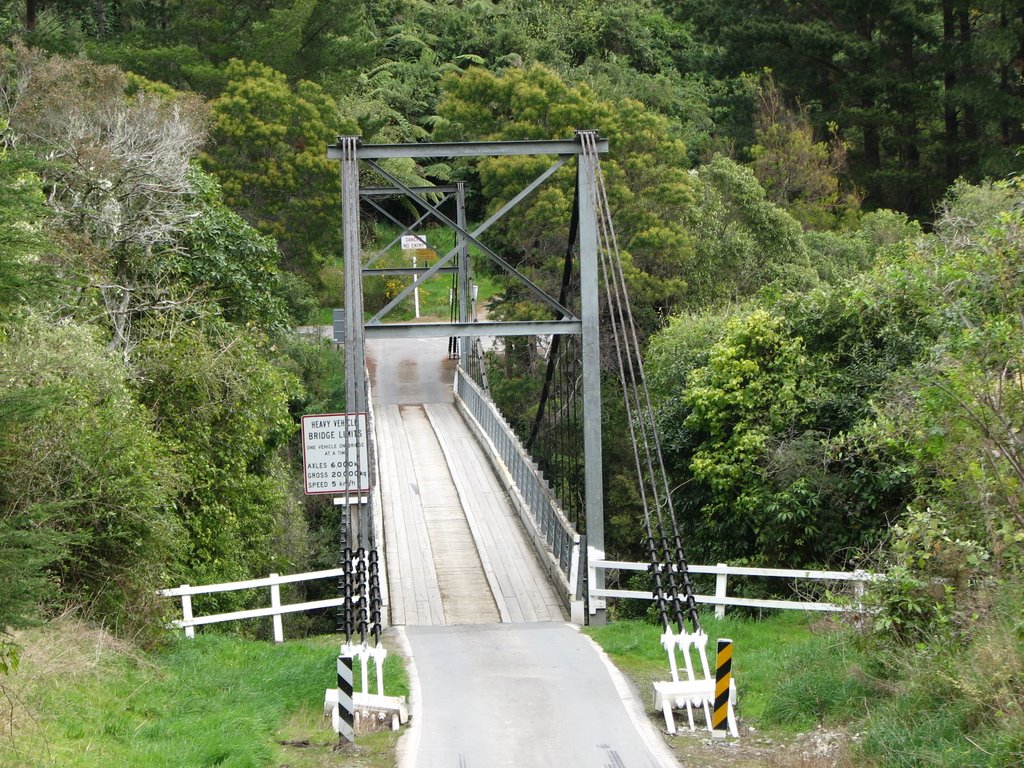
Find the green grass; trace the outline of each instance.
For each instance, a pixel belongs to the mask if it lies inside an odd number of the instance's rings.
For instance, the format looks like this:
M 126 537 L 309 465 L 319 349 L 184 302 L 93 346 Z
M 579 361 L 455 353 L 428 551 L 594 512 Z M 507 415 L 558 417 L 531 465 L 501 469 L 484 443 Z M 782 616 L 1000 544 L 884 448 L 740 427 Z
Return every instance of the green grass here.
M 711 615 L 701 616 L 702 627 L 709 637 L 708 659 L 713 671 L 716 642 L 720 636 L 734 641 L 733 673 L 738 689 L 737 713 L 748 722 L 785 731 L 807 730 L 822 722 L 843 721 L 864 711 L 864 702 L 873 692 L 873 682 L 864 672 L 868 660 L 845 631 L 837 631 L 830 622 L 817 615 L 785 612 L 760 620 L 726 616 L 720 620 Z M 586 630 L 621 668 L 633 677 L 646 696 L 654 679 L 669 680 L 668 657 L 660 644 L 660 627 L 637 621 L 620 621 L 605 627 Z M 695 669 L 699 669 L 699 662 L 694 658 Z
M 908 768 L 1018 768 L 1024 765 L 1024 634 L 1014 624 L 1014 610 L 1020 615 L 1020 590 L 1004 590 L 1016 605 L 999 607 L 984 621 L 976 623 L 971 632 L 954 643 L 908 648 L 902 653 L 886 653 L 886 665 L 891 683 L 891 694 L 876 703 L 860 727 L 863 734 L 862 756 L 878 765 Z
M 208 634 L 190 640 L 180 639 L 166 650 L 138 655 L 100 633 L 72 624 L 69 632 L 51 633 L 28 644 L 24 666 L 3 683 L 16 704 L 8 719 L 12 726 L 0 746 L 0 766 L 179 768 L 187 766 L 324 766 L 337 739 L 321 712 L 324 690 L 336 684 L 335 661 L 339 638 L 327 636 L 276 644 Z M 367 736 L 356 765 L 390 765 L 394 736 L 388 733 Z M 408 687 L 399 659 L 392 653 L 385 664 L 385 689 L 388 694 L 406 695 Z
M 1021 768 L 1024 764 L 1024 626 L 1019 589 L 1003 589 L 1013 601 L 992 612 L 990 619 L 965 637 L 918 646 L 896 646 L 877 636 L 862 636 L 830 619 L 794 612 L 781 613 L 762 620 L 728 617 L 721 621 L 705 615 L 701 622 L 709 637 L 709 662 L 718 636 L 734 640 L 733 670 L 738 690 L 737 712 L 742 722 L 785 740 L 789 735 L 823 726 L 860 734 L 852 750 L 851 765 L 885 768 Z M 669 677 L 667 658 L 659 643 L 660 627 L 637 621 L 621 621 L 607 626 L 585 630 L 636 683 L 646 698 L 652 681 Z

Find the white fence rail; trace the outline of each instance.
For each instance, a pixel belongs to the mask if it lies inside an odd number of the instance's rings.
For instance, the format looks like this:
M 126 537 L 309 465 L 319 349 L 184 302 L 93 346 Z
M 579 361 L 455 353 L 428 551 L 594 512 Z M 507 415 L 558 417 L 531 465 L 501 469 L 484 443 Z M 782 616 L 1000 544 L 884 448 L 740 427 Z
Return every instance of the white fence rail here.
M 183 619 L 172 621 L 173 625 L 183 628 L 187 637 L 195 637 L 195 626 L 269 616 L 273 618 L 274 641 L 281 643 L 284 639 L 281 615 L 285 614 L 341 606 L 346 600 L 342 597 L 315 601 L 282 605 L 280 597 L 280 585 L 285 584 L 340 577 L 345 571 L 341 568 L 332 569 L 284 576 L 272 573 L 267 578 L 200 586 L 182 585 L 176 588 L 160 590 L 158 594 L 167 597 L 181 597 Z M 260 588 L 269 588 L 270 607 L 253 609 L 194 617 L 191 596 Z
M 716 576 L 715 595 L 694 595 L 696 603 L 715 605 L 716 618 L 724 616 L 726 606 L 736 606 L 771 609 L 841 612 L 861 610 L 860 601 L 867 582 L 880 577 L 861 570 L 851 572 L 739 567 L 720 563 L 714 566 L 702 565 L 687 565 L 688 571 L 694 574 L 710 574 Z M 728 596 L 728 580 L 730 576 L 764 577 L 823 582 L 851 582 L 853 602 L 849 605 L 803 600 L 756 599 Z M 597 569 L 641 572 L 649 570 L 650 565 L 645 563 L 601 560 L 594 560 L 587 565 L 592 575 L 589 583 L 594 583 L 593 572 Z M 590 598 L 627 598 L 653 600 L 655 595 L 650 591 L 618 589 L 590 589 Z

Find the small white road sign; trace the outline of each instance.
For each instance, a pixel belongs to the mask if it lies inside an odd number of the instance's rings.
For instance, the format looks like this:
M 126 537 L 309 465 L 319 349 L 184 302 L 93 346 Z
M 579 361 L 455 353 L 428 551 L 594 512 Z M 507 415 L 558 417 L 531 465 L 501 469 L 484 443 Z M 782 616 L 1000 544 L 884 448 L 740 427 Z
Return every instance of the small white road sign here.
M 423 237 L 412 235 L 404 235 L 401 239 L 401 245 L 403 250 L 413 250 L 415 251 L 428 249 L 428 245 L 425 237 Z
M 330 414 L 306 415 L 302 417 L 302 436 L 305 490 L 305 494 L 327 494 L 364 493 L 369 491 L 369 470 L 367 446 L 367 420 L 365 412 L 345 414 Z

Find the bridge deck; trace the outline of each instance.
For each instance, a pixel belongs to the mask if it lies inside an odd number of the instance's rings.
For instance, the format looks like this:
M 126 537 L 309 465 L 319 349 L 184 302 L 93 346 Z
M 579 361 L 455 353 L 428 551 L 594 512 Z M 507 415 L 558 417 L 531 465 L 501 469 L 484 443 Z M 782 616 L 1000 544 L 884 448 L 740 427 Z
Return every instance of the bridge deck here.
M 375 408 L 379 482 L 383 511 L 386 560 L 391 597 L 392 624 L 427 625 L 566 620 L 565 613 L 550 581 L 541 568 L 517 516 L 481 448 L 452 403 L 398 405 L 377 403 Z

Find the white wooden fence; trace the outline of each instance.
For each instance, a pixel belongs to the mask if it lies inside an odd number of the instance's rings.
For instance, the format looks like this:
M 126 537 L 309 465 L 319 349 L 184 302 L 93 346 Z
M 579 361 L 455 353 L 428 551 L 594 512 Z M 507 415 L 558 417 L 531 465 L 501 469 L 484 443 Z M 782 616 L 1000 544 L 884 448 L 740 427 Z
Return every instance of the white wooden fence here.
M 168 597 L 181 597 L 183 619 L 172 621 L 174 625 L 183 628 L 187 637 L 195 637 L 195 626 L 238 620 L 272 616 L 274 640 L 279 643 L 284 641 L 282 614 L 340 606 L 346 598 L 341 597 L 315 601 L 282 605 L 280 598 L 280 585 L 338 577 L 345 573 L 343 568 L 332 569 L 284 576 L 272 573 L 267 578 L 200 586 L 184 584 L 177 588 L 161 590 L 157 594 Z M 192 605 L 192 596 L 197 595 L 260 588 L 269 588 L 270 607 L 194 617 Z
M 688 565 L 689 573 L 716 575 L 715 595 L 694 595 L 697 603 L 714 605 L 717 618 L 724 616 L 726 606 L 834 612 L 861 610 L 859 601 L 867 582 L 881 577 L 861 570 L 850 572 L 738 567 L 720 563 L 714 566 Z M 274 641 L 284 641 L 282 618 L 283 614 L 340 606 L 345 602 L 343 597 L 307 602 L 281 605 L 280 585 L 338 577 L 345 573 L 342 568 L 333 569 L 283 576 L 271 573 L 267 578 L 200 586 L 182 585 L 176 588 L 160 590 L 159 594 L 166 597 L 181 597 L 182 619 L 172 621 L 173 625 L 183 628 L 187 637 L 195 637 L 195 626 L 270 616 L 273 621 Z M 845 605 L 817 601 L 741 598 L 728 596 L 728 581 L 729 577 L 766 577 L 823 582 L 851 582 L 853 602 Z M 269 607 L 199 616 L 193 614 L 192 597 L 196 595 L 260 588 L 269 588 Z M 590 599 L 623 598 L 654 600 L 651 590 L 590 589 Z M 634 562 L 595 560 L 588 564 L 593 584 L 593 571 L 598 568 L 606 570 L 641 572 L 649 570 L 649 564 Z
M 860 610 L 860 598 L 863 594 L 866 583 L 879 577 L 860 570 L 850 572 L 740 567 L 720 563 L 714 566 L 700 565 L 687 565 L 688 571 L 694 574 L 712 574 L 716 576 L 715 595 L 694 595 L 696 602 L 715 605 L 715 613 L 718 618 L 724 616 L 726 606 L 737 606 L 761 608 L 835 612 Z M 727 596 L 728 576 L 767 577 L 824 582 L 852 582 L 852 592 L 853 602 L 849 605 L 801 600 L 758 599 Z M 587 563 L 591 574 L 590 583 L 595 583 L 592 573 L 596 569 L 643 572 L 649 570 L 650 565 L 645 563 L 599 560 Z M 590 598 L 628 598 L 654 600 L 652 591 L 617 589 L 590 589 Z

